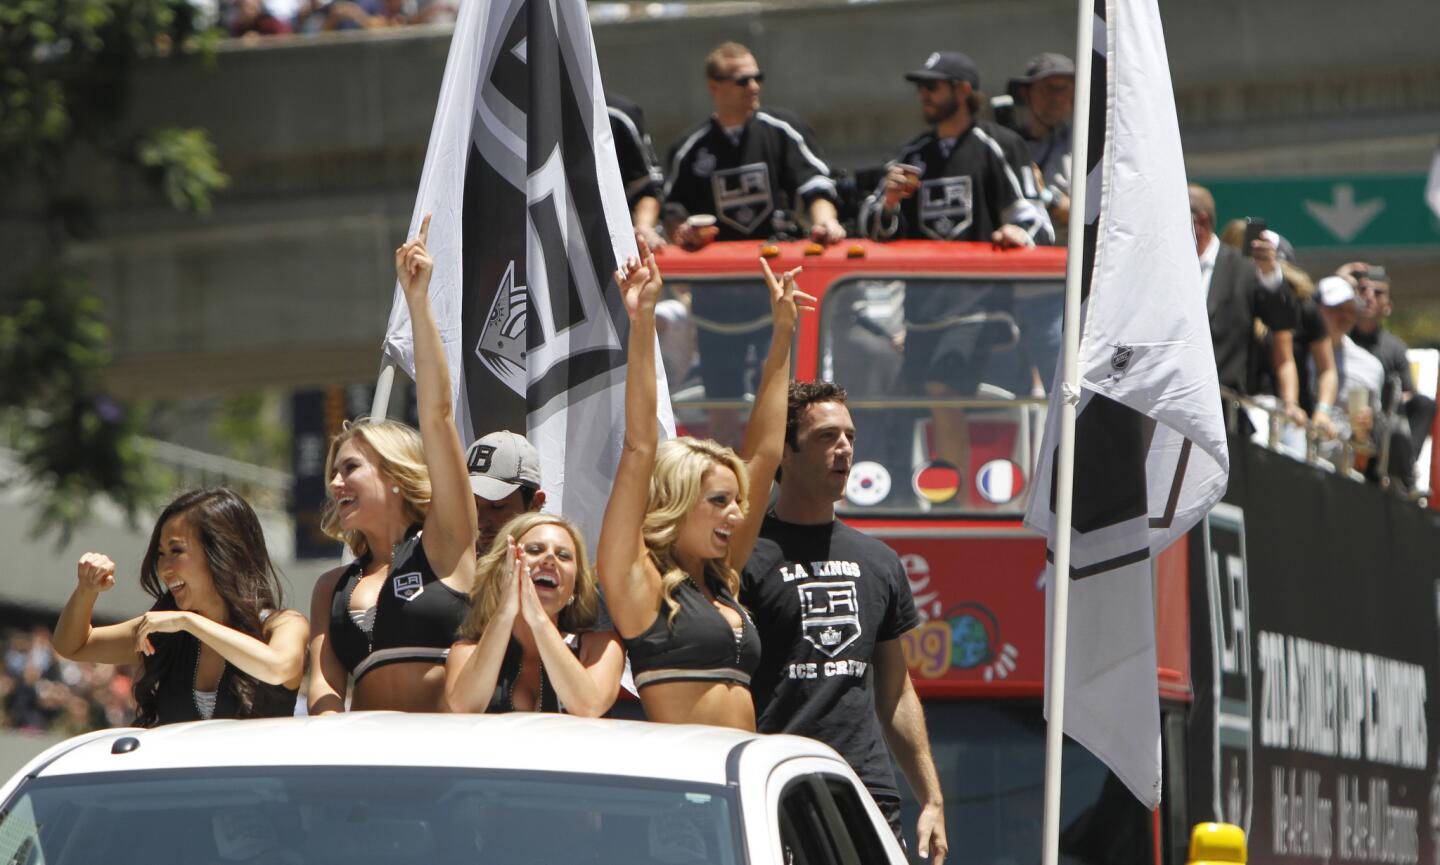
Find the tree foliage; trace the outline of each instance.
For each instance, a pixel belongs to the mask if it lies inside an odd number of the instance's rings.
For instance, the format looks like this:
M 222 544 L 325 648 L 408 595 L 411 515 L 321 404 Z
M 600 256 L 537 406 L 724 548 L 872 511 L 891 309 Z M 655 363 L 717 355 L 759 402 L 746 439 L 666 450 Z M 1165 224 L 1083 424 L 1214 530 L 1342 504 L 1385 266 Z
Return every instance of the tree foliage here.
M 77 170 L 83 161 L 99 160 L 137 171 L 181 211 L 207 213 L 214 194 L 228 183 L 205 130 L 171 128 L 136 130 L 124 128 L 133 73 L 140 62 L 212 64 L 217 33 L 203 26 L 190 0 L 0 0 L 0 208 L 30 213 L 45 224 L 40 248 L 6 249 L 13 273 L 0 287 L 0 420 L 28 478 L 41 488 L 38 530 L 58 530 L 62 538 L 87 516 L 94 495 L 108 496 L 131 516 L 151 498 L 150 472 L 137 446 L 134 413 L 106 393 L 102 383 L 110 342 L 100 306 L 87 279 L 63 266 L 66 245 L 92 232 L 94 203 L 84 183 L 93 173 Z M 14 266 L 20 260 L 33 263 L 27 268 Z

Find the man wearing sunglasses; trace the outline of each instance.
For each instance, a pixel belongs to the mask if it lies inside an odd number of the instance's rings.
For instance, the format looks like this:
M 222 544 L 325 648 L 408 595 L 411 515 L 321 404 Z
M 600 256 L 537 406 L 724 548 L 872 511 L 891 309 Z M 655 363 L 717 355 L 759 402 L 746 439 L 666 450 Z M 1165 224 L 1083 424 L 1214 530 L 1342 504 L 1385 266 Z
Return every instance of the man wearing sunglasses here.
M 688 251 L 698 250 L 714 240 L 760 240 L 802 237 L 798 213 L 808 214 L 810 238 L 827 245 L 845 237 L 836 214 L 836 184 L 803 122 L 786 112 L 759 107 L 764 76 L 749 49 L 729 41 L 712 50 L 704 62 L 707 84 L 714 106 L 714 114 L 681 136 L 669 150 L 665 191 L 666 228 L 673 243 Z M 706 399 L 738 400 L 754 390 L 770 340 L 770 327 L 745 327 L 746 323 L 764 322 L 770 311 L 766 294 L 754 291 L 696 290 L 690 297 L 700 361 L 699 371 Z M 732 446 L 740 441 L 740 412 L 733 408 L 719 408 L 709 411 L 709 435 Z
M 810 222 L 810 236 L 821 243 L 836 243 L 845 236 L 835 214 L 836 187 L 828 165 L 820 157 L 807 131 L 793 116 L 759 107 L 764 75 L 748 48 L 732 42 L 720 45 L 707 56 L 705 66 L 708 87 L 715 109 L 711 117 L 681 136 L 669 150 L 665 195 L 673 213 L 687 217 L 714 216 L 713 227 L 694 219 L 672 226 L 672 240 L 686 249 L 698 249 L 714 239 L 727 240 L 765 239 L 796 233 L 791 210 L 803 210 Z

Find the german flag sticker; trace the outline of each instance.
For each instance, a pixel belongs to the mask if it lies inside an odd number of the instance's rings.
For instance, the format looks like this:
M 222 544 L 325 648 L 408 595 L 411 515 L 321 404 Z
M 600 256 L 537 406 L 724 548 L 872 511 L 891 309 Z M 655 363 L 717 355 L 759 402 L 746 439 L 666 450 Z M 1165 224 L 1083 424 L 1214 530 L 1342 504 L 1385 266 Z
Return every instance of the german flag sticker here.
M 913 486 L 917 495 L 933 504 L 942 504 L 952 501 L 958 495 L 961 485 L 961 473 L 954 465 L 943 461 L 935 461 L 920 468 L 913 477 Z

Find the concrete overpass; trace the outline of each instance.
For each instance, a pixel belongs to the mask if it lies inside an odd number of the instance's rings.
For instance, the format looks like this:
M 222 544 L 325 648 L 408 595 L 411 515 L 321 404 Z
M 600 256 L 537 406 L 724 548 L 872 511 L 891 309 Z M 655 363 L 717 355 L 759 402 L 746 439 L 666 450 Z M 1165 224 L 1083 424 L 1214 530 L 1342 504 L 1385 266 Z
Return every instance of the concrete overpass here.
M 416 187 L 450 35 L 443 26 L 388 32 L 286 38 L 224 45 L 213 72 L 197 64 L 148 64 L 139 73 L 128 117 L 136 127 L 164 124 L 208 127 L 234 183 L 206 220 L 180 216 L 130 178 L 99 170 L 74 177 L 101 200 L 99 239 L 74 248 L 73 260 L 97 279 L 116 337 L 112 385 L 127 394 L 209 392 L 226 388 L 331 384 L 372 379 L 391 294 L 391 251 L 404 230 Z M 1276 0 L 1266 3 L 1161 1 L 1192 177 L 1424 172 L 1440 132 L 1440 58 L 1429 35 L 1440 30 L 1440 4 L 1415 0 L 1379 0 L 1365 5 L 1331 0 Z M 698 61 L 711 45 L 732 37 L 752 45 L 767 72 L 766 102 L 793 108 L 808 118 L 838 166 L 874 165 L 919 127 L 912 93 L 899 76 L 937 48 L 961 47 L 978 59 L 988 90 L 997 91 L 1038 50 L 1073 52 L 1074 11 L 1065 0 L 895 0 L 855 5 L 815 2 L 729 3 L 690 17 L 599 23 L 595 29 L 606 84 L 643 104 L 659 148 L 708 109 Z M 1401 304 L 1440 303 L 1440 247 L 1387 252 Z M 20 262 L 36 231 L 34 204 L 21 193 L 0 207 L 8 261 Z M 1318 250 L 1305 257 L 1312 269 L 1327 268 L 1360 251 Z

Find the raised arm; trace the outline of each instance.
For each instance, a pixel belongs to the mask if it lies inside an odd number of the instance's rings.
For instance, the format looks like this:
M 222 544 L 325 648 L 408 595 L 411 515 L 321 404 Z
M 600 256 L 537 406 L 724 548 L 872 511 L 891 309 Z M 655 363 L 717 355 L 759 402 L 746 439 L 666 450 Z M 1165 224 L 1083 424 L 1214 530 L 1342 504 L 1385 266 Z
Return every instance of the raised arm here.
M 755 544 L 769 499 L 772 484 L 783 453 L 793 341 L 801 310 L 814 310 L 815 297 L 796 289 L 796 278 L 801 269 L 797 267 L 777 278 L 766 260 L 760 260 L 768 290 L 772 314 L 772 336 L 755 400 L 746 426 L 740 454 L 747 464 L 749 479 L 749 499 L 744 522 L 733 531 L 730 545 L 729 564 L 736 569 L 743 568 Z
M 311 716 L 344 711 L 347 692 L 348 672 L 336 654 L 329 640 L 331 605 L 337 582 L 344 576 L 344 567 L 334 569 L 321 576 L 317 581 L 312 594 L 311 615 L 310 666 L 307 691 L 308 712 Z
M 416 391 L 419 425 L 431 487 L 431 499 L 425 522 L 422 545 L 435 572 L 444 578 L 463 571 L 466 588 L 473 577 L 477 517 L 463 450 L 456 427 L 451 397 L 451 380 L 439 332 L 429 303 L 429 288 L 433 265 L 426 248 L 430 215 L 425 216 L 418 236 L 402 245 L 395 253 L 396 274 L 407 302 L 411 321 L 416 370 Z
M 149 636 L 156 633 L 188 632 L 220 654 L 228 663 L 264 683 L 298 689 L 303 673 L 309 626 L 303 615 L 293 610 L 277 610 L 265 621 L 261 638 L 253 637 L 229 626 L 190 611 L 152 611 L 140 616 L 135 631 L 135 649 L 149 656 L 155 651 Z
M 113 561 L 103 554 L 88 552 L 79 561 L 77 567 L 77 585 L 62 611 L 52 638 L 53 647 L 60 656 L 75 661 L 114 664 L 134 663 L 137 659 L 134 636 L 138 618 L 120 624 L 96 628 L 92 626 L 93 609 L 99 594 L 113 587 L 115 568 Z
M 621 454 L 612 490 L 604 515 L 597 550 L 597 570 L 614 621 L 621 632 L 639 633 L 651 623 L 660 598 L 659 580 L 644 567 L 642 530 L 659 439 L 655 345 L 655 306 L 661 294 L 662 278 L 652 251 L 644 244 L 640 246 L 641 260 L 629 259 L 615 275 L 630 320 L 625 405 L 625 430 Z

